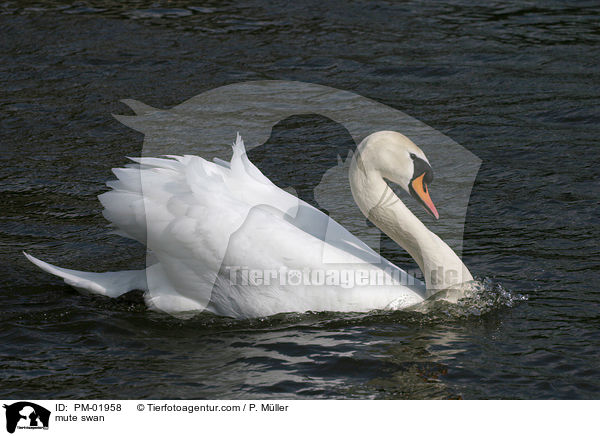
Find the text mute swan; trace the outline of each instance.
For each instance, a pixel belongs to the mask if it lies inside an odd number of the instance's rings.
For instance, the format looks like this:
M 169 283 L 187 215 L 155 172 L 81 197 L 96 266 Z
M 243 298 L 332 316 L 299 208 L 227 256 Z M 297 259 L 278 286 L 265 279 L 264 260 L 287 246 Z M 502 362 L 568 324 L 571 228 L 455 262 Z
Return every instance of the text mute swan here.
M 407 208 L 386 183 L 386 179 L 401 186 L 438 219 L 438 213 L 429 195 L 428 186 L 433 177 L 432 169 L 423 152 L 403 134 L 382 130 L 368 136 L 359 145 L 351 163 L 349 175 L 352 194 L 362 213 L 413 257 L 424 274 L 425 284 L 414 280 L 320 211 L 271 183 L 247 158 L 242 140 L 238 135 L 230 162 L 209 162 L 197 156 L 176 156 L 132 159 L 138 164 L 112 170 L 119 179 L 107 183 L 112 190 L 99 196 L 106 217 L 116 228 L 116 232 L 145 244 L 155 260 L 142 270 L 96 273 L 59 268 L 26 254 L 27 258 L 42 269 L 64 279 L 67 284 L 84 291 L 115 297 L 135 289 L 144 290 L 146 303 L 152 308 L 182 317 L 204 310 L 220 315 L 241 318 L 265 316 L 283 312 L 328 311 L 368 311 L 376 309 L 402 309 L 418 303 L 436 292 L 473 280 L 471 274 L 453 250 L 433 233 Z

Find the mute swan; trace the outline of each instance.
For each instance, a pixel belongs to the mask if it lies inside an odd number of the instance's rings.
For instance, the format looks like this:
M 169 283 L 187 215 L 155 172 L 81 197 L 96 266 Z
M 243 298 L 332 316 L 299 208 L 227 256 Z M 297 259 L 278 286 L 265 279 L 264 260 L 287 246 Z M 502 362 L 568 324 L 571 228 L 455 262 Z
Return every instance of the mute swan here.
M 28 259 L 42 269 L 64 279 L 67 284 L 84 291 L 115 297 L 134 289 L 145 290 L 145 300 L 150 308 L 184 318 L 204 309 L 215 314 L 237 318 L 261 317 L 283 312 L 328 311 L 368 311 L 376 309 L 401 309 L 417 304 L 437 292 L 472 280 L 471 274 L 453 250 L 433 233 L 407 208 L 386 183 L 386 179 L 399 185 L 437 219 L 438 213 L 429 195 L 428 185 L 433 179 L 432 169 L 424 153 L 404 135 L 390 131 L 372 133 L 360 143 L 350 165 L 349 177 L 352 194 L 362 213 L 413 257 L 424 274 L 425 284 L 414 279 L 375 252 L 328 216 L 270 182 L 247 158 L 242 140 L 238 133 L 230 163 L 217 159 L 213 163 L 191 155 L 131 159 L 138 164 L 112 170 L 119 179 L 106 183 L 112 190 L 98 196 L 104 207 L 103 215 L 117 228 L 116 232 L 145 244 L 155 260 L 144 270 L 97 273 L 77 271 L 56 267 L 24 253 Z

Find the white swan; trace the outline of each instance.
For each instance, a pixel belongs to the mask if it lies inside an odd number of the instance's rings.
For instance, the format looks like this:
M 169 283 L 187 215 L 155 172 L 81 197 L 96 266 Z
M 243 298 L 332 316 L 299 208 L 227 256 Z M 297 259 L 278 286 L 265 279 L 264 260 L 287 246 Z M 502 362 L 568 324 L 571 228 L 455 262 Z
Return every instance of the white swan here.
M 353 196 L 363 214 L 411 255 L 424 273 L 425 284 L 415 280 L 375 252 L 328 216 L 271 183 L 247 158 L 242 140 L 238 135 L 230 162 L 209 162 L 197 156 L 176 156 L 132 159 L 138 164 L 112 170 L 119 180 L 106 183 L 112 190 L 99 196 L 106 218 L 114 224 L 119 234 L 145 243 L 155 260 L 145 270 L 96 273 L 76 271 L 53 266 L 25 253 L 28 259 L 44 270 L 63 278 L 66 283 L 78 289 L 113 297 L 135 289 L 145 290 L 145 300 L 151 308 L 182 317 L 204 310 L 220 315 L 241 318 L 261 317 L 283 312 L 328 311 L 368 311 L 376 309 L 402 309 L 418 303 L 436 292 L 473 280 L 471 274 L 451 248 L 423 225 L 391 190 L 385 179 L 397 184 L 419 201 L 437 219 L 438 214 L 427 190 L 434 174 L 424 153 L 408 138 L 398 132 L 383 131 L 369 135 L 359 145 L 350 167 L 350 183 Z

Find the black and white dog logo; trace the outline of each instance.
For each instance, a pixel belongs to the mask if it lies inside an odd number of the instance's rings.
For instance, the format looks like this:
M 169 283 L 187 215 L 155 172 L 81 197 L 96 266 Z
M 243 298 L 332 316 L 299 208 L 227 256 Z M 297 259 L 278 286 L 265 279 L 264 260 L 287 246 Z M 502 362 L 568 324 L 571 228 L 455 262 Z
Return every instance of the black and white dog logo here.
M 6 428 L 9 433 L 14 433 L 16 428 L 23 429 L 48 429 L 50 416 L 51 412 L 45 408 L 34 403 L 22 401 L 3 406 L 6 410 Z

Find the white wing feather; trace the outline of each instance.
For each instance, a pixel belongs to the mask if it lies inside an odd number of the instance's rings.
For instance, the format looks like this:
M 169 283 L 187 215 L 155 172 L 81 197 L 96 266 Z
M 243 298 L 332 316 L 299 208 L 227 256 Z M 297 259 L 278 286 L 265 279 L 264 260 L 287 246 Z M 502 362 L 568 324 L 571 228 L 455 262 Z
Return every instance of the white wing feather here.
M 112 170 L 118 179 L 107 183 L 111 190 L 98 196 L 104 208 L 103 214 L 116 228 L 118 233 L 146 244 L 158 262 L 145 270 L 110 273 L 88 273 L 56 267 L 27 255 L 28 259 L 46 271 L 61 277 L 69 284 L 77 288 L 113 297 L 133 289 L 146 289 L 146 300 L 152 308 L 176 314 L 207 309 L 218 314 L 237 317 L 260 316 L 289 311 L 324 310 L 367 310 L 385 307 L 392 303 L 403 307 L 421 301 L 425 288 L 420 282 L 411 288 L 399 284 L 395 286 L 345 289 L 329 286 L 294 286 L 278 283 L 256 287 L 233 284 L 228 279 L 227 267 L 244 267 L 249 269 L 270 270 L 282 268 L 298 270 L 332 268 L 323 261 L 324 246 L 346 265 L 358 264 L 363 269 L 380 270 L 384 268 L 397 271 L 406 279 L 405 273 L 381 257 L 343 227 L 318 210 L 274 185 L 247 157 L 242 140 L 238 134 L 230 162 L 209 162 L 197 156 L 169 156 L 165 158 L 132 158 L 136 165 Z

